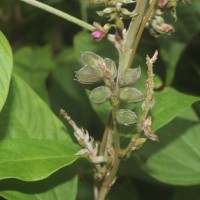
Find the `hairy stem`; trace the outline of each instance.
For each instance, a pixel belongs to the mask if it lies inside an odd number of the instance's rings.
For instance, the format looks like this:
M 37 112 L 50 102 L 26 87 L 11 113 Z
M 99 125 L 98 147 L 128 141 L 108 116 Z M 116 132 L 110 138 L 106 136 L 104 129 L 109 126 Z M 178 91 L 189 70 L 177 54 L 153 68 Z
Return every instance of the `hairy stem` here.
M 93 26 L 81 20 L 70 15 L 59 10 L 45 4 L 37 1 L 35 0 L 19 0 L 21 1 L 36 7 L 41 9 L 58 16 L 77 25 L 90 31 L 94 31 L 96 28 Z
M 156 51 L 151 59 L 147 56 L 147 61 L 146 63 L 148 67 L 148 75 L 147 86 L 147 90 L 146 99 L 145 99 L 143 111 L 139 121 L 138 120 L 137 127 L 137 131 L 140 132 L 141 132 L 143 124 L 152 106 L 153 95 L 154 93 L 153 88 L 154 90 L 154 86 L 153 75 L 154 77 L 153 70 L 153 64 L 156 60 L 158 55 L 158 51 Z

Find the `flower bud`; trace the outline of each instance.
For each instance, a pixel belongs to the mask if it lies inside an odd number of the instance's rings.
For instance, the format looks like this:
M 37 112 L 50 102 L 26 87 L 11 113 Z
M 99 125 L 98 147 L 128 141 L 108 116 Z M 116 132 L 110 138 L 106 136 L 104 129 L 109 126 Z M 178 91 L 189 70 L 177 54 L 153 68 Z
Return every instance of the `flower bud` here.
M 98 105 L 103 103 L 105 102 L 111 97 L 112 93 L 109 88 L 104 86 L 101 86 L 96 88 L 91 92 L 90 97 L 91 101 L 96 104 Z
M 133 112 L 131 110 L 121 109 L 117 111 L 116 116 L 117 121 L 119 124 L 128 125 L 133 124 L 137 122 L 137 115 Z
M 75 72 L 75 76 L 80 83 L 85 84 L 91 84 L 101 81 L 102 79 L 103 81 L 104 75 L 101 69 L 96 68 L 91 66 L 85 66 L 80 69 L 80 70 Z
M 106 33 L 100 30 L 92 32 L 92 40 L 96 41 L 100 41 L 105 37 Z
M 127 88 L 123 88 L 121 91 L 119 96 L 120 100 L 130 103 L 136 103 L 144 100 L 144 96 L 138 89 L 129 87 L 125 87 Z
M 96 27 L 97 31 L 96 29 L 93 33 L 92 31 L 92 39 L 95 41 L 99 41 L 104 38 L 107 33 L 108 30 L 104 30 L 104 29 L 101 25 L 100 23 L 96 22 L 95 22 L 92 24 Z
M 121 87 L 126 86 L 131 84 L 135 82 L 140 78 L 141 74 L 141 70 L 140 68 L 136 68 L 134 69 L 127 69 L 122 76 L 119 81 L 120 88 Z

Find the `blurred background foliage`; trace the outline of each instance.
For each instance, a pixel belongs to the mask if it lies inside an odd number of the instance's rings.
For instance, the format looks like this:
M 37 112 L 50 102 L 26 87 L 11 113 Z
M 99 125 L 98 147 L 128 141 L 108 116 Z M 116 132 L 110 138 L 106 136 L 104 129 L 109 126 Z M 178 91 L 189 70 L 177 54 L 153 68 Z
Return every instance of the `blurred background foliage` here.
M 117 64 L 117 52 L 112 45 L 105 39 L 98 43 L 94 43 L 91 39 L 90 33 L 64 20 L 38 9 L 17 0 L 0 0 L 0 29 L 5 34 L 11 45 L 14 53 L 14 72 L 27 82 L 58 116 L 60 108 L 64 108 L 78 124 L 86 129 L 96 138 L 100 140 L 108 112 L 102 106 L 94 108 L 89 102 L 87 93 L 74 78 L 74 71 L 79 69 L 81 66 L 80 52 L 87 51 L 92 51 L 104 57 L 112 58 Z M 122 163 L 119 173 L 120 177 L 110 194 L 110 199 L 143 200 L 149 199 L 164 200 L 196 200 L 200 199 L 200 168 L 198 169 L 200 161 L 200 141 L 199 131 L 200 103 L 197 102 L 169 124 L 158 130 L 161 143 L 156 147 L 151 141 L 143 149 L 132 156 L 129 160 Z M 160 51 L 159 58 L 155 65 L 156 83 L 156 87 L 157 91 L 163 91 L 169 86 L 183 93 L 195 96 L 200 96 L 200 5 L 199 0 L 193 0 L 192 4 L 180 4 L 177 9 L 178 21 L 174 24 L 176 31 L 173 36 L 162 36 L 159 38 L 152 38 L 146 30 L 144 33 L 138 51 L 136 60 L 132 67 L 141 66 L 145 78 L 146 72 L 145 60 L 146 54 L 152 55 L 156 48 Z M 167 148 L 169 141 L 174 143 L 176 137 L 183 137 L 183 140 L 187 140 L 193 134 L 198 134 L 198 140 L 192 144 L 197 148 L 197 160 L 191 160 L 191 166 L 193 174 L 190 174 L 192 180 L 187 182 L 179 180 L 180 177 L 176 177 L 176 172 L 180 170 L 181 176 L 184 176 L 188 169 L 182 169 L 182 165 L 174 165 L 173 158 L 165 158 L 166 152 L 172 156 L 176 157 L 188 152 L 180 141 L 177 145 L 181 146 L 181 152 L 173 147 Z M 43 0 L 43 2 L 91 23 L 95 21 L 105 22 L 99 18 L 95 12 L 98 8 L 90 5 L 86 0 Z M 76 199 L 85 200 L 92 199 L 92 189 L 91 166 L 83 162 L 79 165 L 84 169 L 79 169 L 80 173 L 78 194 Z M 145 159 L 148 154 L 154 154 L 157 150 L 168 149 L 153 159 L 157 160 L 143 165 Z M 166 171 L 159 170 L 159 166 L 153 167 L 155 162 L 161 162 L 160 167 L 165 169 Z M 10 190 L 15 190 L 16 183 L 10 183 Z M 171 96 L 165 101 L 173 101 L 172 96 L 178 94 L 171 92 Z M 147 171 L 149 168 L 158 170 L 156 173 Z M 189 162 L 187 155 L 182 164 Z M 55 175 L 57 180 L 62 181 L 59 175 Z M 184 104 L 186 109 L 192 102 Z M 169 161 L 165 163 L 165 159 L 172 160 L 171 166 Z M 168 112 L 173 112 L 173 107 L 169 108 Z M 175 172 L 166 170 L 175 168 Z M 181 104 L 182 96 L 178 100 Z M 181 113 L 176 113 L 173 118 Z M 171 133 L 178 133 L 175 136 Z

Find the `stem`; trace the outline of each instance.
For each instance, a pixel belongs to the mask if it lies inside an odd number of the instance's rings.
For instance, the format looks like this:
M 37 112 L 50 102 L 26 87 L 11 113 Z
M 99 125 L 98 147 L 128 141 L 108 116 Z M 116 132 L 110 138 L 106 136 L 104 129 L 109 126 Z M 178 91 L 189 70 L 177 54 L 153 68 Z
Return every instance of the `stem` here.
M 134 142 L 133 138 L 134 140 L 134 136 L 133 136 L 130 142 L 127 147 L 123 150 L 121 151 L 123 152 L 120 152 L 121 157 L 123 158 L 124 157 L 132 150 L 133 146 L 133 140 Z M 134 133 L 134 135 L 135 135 L 135 134 Z M 139 136 L 138 135 L 138 137 L 139 137 Z
M 120 162 L 119 155 L 118 157 L 120 150 L 120 139 L 119 134 L 117 128 L 117 124 L 115 116 L 118 109 L 118 102 L 117 105 L 113 107 L 112 111 L 113 127 L 113 134 L 114 152 L 114 160 L 111 167 L 112 167 L 110 171 L 108 173 L 104 180 L 101 188 L 99 193 L 99 197 L 98 200 L 105 200 L 106 197 L 110 189 L 110 188 L 115 180 L 116 174 L 118 170 Z
M 101 140 L 100 153 L 98 154 L 103 155 L 106 147 L 108 136 L 109 131 L 111 127 L 112 121 L 112 116 L 110 112 L 109 117 L 109 118 L 105 129 L 103 135 L 102 142 Z
M 109 191 L 111 186 L 112 186 L 112 183 L 115 179 L 116 174 L 119 166 L 120 162 L 119 158 L 114 160 L 116 161 L 112 164 L 114 165 L 112 171 L 110 172 L 109 179 L 106 179 L 108 180 L 104 183 L 103 184 L 100 191 L 98 200 L 105 200 L 106 197 Z
M 133 62 L 137 48 L 142 35 L 146 24 L 151 15 L 152 11 L 153 11 L 156 4 L 157 0 L 152 0 L 152 2 L 144 18 L 143 19 L 142 23 L 139 29 L 138 33 L 136 37 L 135 42 L 133 46 L 132 50 L 128 64 L 128 68 L 130 68 Z
M 138 0 L 137 3 L 136 7 L 134 12 L 138 14 L 130 24 L 129 27 L 127 34 L 127 38 L 125 42 L 125 48 L 127 48 L 131 49 L 135 41 L 136 36 L 138 32 L 138 30 L 142 21 L 144 14 L 147 3 L 147 0 Z
M 65 19 L 66 20 L 71 22 L 90 31 L 94 31 L 96 28 L 93 26 L 81 20 L 70 15 L 59 10 L 45 4 L 37 1 L 35 0 L 19 0 L 21 1 L 36 7 L 41 9 L 58 16 Z
M 88 21 L 87 10 L 87 2 L 82 0 L 79 0 L 80 7 L 81 11 L 82 20 L 86 22 Z
M 135 9 L 134 12 L 138 14 L 130 24 L 128 29 L 127 34 L 126 40 L 125 40 L 123 49 L 121 53 L 121 57 L 119 67 L 119 74 L 122 74 L 125 69 L 127 69 L 131 54 L 132 50 L 132 47 L 135 41 L 137 33 L 143 18 L 145 10 L 147 4 L 147 0 L 141 0 L 137 1 L 137 4 Z

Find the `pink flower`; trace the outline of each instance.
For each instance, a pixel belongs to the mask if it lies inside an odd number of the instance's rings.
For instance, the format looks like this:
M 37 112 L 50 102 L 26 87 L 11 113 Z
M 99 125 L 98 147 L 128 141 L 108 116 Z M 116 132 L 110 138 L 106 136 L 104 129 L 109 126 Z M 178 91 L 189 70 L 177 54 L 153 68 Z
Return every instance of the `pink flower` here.
M 103 31 L 100 30 L 92 32 L 92 39 L 95 41 L 99 41 L 103 39 L 103 37 L 107 34 Z

